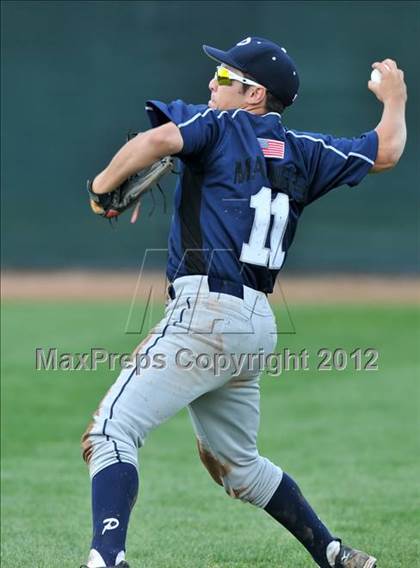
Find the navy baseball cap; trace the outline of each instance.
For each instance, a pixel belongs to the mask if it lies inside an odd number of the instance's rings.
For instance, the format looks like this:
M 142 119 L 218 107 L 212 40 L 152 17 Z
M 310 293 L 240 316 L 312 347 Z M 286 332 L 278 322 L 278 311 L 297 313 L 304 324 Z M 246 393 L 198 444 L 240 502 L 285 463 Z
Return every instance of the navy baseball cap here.
M 203 50 L 210 58 L 235 68 L 250 75 L 283 103 L 285 107 L 290 106 L 296 99 L 299 87 L 299 79 L 296 67 L 293 61 L 287 53 L 285 48 L 280 46 L 269 40 L 258 37 L 247 37 L 226 52 L 203 44 Z

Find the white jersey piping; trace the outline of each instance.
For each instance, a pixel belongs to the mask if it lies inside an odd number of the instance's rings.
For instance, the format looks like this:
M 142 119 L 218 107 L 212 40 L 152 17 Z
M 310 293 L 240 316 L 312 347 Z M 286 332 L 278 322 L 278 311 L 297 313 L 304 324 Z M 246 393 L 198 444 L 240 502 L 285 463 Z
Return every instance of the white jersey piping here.
M 321 144 L 325 149 L 330 150 L 334 152 L 341 157 L 346 160 L 351 156 L 357 157 L 364 160 L 374 166 L 374 162 L 368 157 L 362 154 L 354 152 L 349 152 L 347 155 L 336 148 L 330 145 L 326 144 L 324 140 L 317 138 L 304 134 L 297 134 L 289 130 L 285 130 L 285 134 L 290 134 L 296 138 L 304 138 L 312 141 L 317 143 L 321 143 Z

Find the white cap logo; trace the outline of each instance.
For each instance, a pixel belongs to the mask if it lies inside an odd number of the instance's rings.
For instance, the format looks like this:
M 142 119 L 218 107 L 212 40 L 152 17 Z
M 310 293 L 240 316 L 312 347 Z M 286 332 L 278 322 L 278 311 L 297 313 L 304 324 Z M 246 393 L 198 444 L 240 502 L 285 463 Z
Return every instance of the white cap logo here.
M 241 41 L 236 44 L 238 46 L 243 46 L 249 44 L 251 41 L 251 37 L 247 37 L 247 38 Z

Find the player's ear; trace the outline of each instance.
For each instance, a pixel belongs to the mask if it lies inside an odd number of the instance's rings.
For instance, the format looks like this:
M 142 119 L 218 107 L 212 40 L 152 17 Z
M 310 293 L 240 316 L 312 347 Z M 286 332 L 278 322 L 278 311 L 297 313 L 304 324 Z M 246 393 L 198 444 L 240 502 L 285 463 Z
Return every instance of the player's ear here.
M 255 87 L 253 86 L 247 90 L 247 94 L 249 98 L 249 102 L 253 104 L 260 104 L 264 99 L 266 95 L 266 91 L 265 87 Z

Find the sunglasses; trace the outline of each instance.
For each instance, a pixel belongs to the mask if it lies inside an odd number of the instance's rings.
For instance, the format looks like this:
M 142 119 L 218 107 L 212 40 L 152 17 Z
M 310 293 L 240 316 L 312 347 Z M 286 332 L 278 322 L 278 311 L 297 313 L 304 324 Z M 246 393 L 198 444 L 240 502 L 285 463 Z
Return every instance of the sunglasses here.
M 256 86 L 261 86 L 260 84 L 252 80 L 245 77 L 241 76 L 230 70 L 226 68 L 222 65 L 216 67 L 217 68 L 215 73 L 214 78 L 217 82 L 219 86 L 231 86 L 233 81 L 238 81 L 242 83 L 242 84 Z

